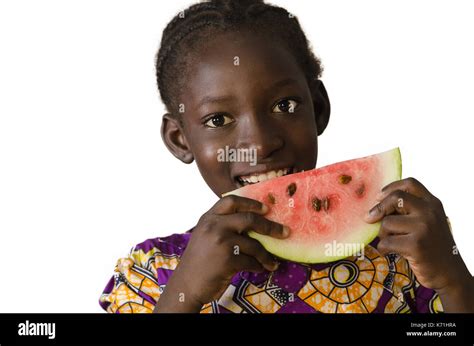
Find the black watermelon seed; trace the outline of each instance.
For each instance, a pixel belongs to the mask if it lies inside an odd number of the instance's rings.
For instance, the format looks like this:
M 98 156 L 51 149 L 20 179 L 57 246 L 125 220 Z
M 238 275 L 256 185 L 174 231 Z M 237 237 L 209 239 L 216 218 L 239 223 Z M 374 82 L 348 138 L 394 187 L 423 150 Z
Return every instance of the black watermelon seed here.
M 339 182 L 342 184 L 348 184 L 352 179 L 352 177 L 348 175 L 341 175 L 339 178 Z
M 295 183 L 291 183 L 287 188 L 287 192 L 290 197 L 292 197 L 296 191 L 297 188 Z
M 357 191 L 355 191 L 358 196 L 360 197 L 364 194 L 365 190 L 365 186 L 366 185 L 362 184 L 355 190 Z
M 272 195 L 274 194 L 269 193 L 268 195 L 268 199 L 271 204 L 275 204 L 276 201 L 274 196 Z
M 315 197 L 312 201 L 312 205 L 313 209 L 314 209 L 319 212 L 321 209 L 321 200 L 319 198 Z

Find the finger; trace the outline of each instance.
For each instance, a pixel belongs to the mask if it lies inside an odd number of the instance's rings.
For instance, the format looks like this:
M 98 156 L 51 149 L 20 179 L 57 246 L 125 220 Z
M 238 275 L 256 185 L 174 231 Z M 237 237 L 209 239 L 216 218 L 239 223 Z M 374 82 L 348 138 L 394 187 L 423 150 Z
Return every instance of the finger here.
M 268 207 L 259 201 L 248 198 L 235 195 L 229 195 L 220 199 L 209 211 L 215 214 L 222 215 L 237 213 L 240 212 L 251 212 L 264 215 L 268 211 Z
M 395 253 L 400 255 L 406 257 L 407 253 L 407 249 L 408 249 L 411 242 L 410 235 L 392 235 L 382 238 L 377 245 L 378 252 L 384 256 L 391 253 Z
M 235 231 L 241 234 L 242 233 L 250 231 L 254 231 L 258 233 L 276 238 L 283 239 L 288 237 L 289 233 L 289 228 L 278 223 L 271 221 L 260 215 L 254 213 L 248 212 L 243 213 L 237 213 L 225 216 L 227 220 L 227 224 Z
M 397 190 L 392 192 L 381 201 L 372 208 L 368 213 L 365 218 L 366 222 L 373 223 L 381 220 L 385 215 L 395 214 L 405 215 L 409 214 L 415 210 L 421 208 L 421 200 L 417 197 L 407 192 L 401 190 Z
M 265 269 L 269 271 L 275 271 L 278 267 L 278 261 L 257 241 L 248 237 L 240 236 L 236 236 L 235 239 L 236 245 L 241 254 L 244 254 L 255 258 Z
M 414 229 L 414 222 L 412 218 L 408 215 L 389 215 L 382 218 L 381 226 L 379 232 L 379 238 L 382 238 L 393 235 L 405 235 L 411 233 Z
M 397 190 L 401 190 L 407 192 L 416 196 L 420 198 L 430 198 L 432 195 L 424 185 L 414 178 L 408 178 L 393 182 L 389 184 L 382 188 L 381 192 L 376 196 L 377 201 L 381 201 L 392 192 Z
M 246 271 L 259 273 L 264 271 L 264 268 L 257 259 L 253 258 L 253 257 L 242 254 L 243 255 L 239 255 L 236 259 L 236 268 L 233 268 L 237 271 Z

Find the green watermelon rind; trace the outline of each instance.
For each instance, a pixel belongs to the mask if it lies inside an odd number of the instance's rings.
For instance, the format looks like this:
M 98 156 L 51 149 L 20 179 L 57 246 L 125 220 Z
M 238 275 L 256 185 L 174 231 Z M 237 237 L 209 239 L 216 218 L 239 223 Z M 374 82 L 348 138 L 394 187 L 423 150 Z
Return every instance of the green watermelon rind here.
M 282 259 L 294 262 L 311 264 L 320 263 L 327 263 L 339 260 L 355 255 L 357 251 L 351 254 L 345 253 L 344 256 L 329 256 L 324 254 L 323 251 L 319 251 L 320 255 L 315 251 L 311 253 L 305 249 L 296 247 L 288 247 L 287 244 L 283 245 L 284 241 L 252 231 L 248 231 L 248 236 L 260 242 L 267 251 Z M 384 169 L 388 174 L 384 177 L 382 187 L 390 183 L 401 179 L 402 171 L 402 163 L 400 150 L 398 147 L 393 149 L 373 156 L 383 155 L 389 167 Z M 364 247 L 372 242 L 378 235 L 380 229 L 381 221 L 373 224 L 365 224 L 363 229 L 359 231 L 355 230 L 351 233 L 355 238 L 352 239 L 346 237 L 344 243 L 357 244 L 363 244 Z M 238 189 L 222 195 L 225 196 L 231 194 L 239 195 Z M 360 234 L 364 235 L 362 238 Z

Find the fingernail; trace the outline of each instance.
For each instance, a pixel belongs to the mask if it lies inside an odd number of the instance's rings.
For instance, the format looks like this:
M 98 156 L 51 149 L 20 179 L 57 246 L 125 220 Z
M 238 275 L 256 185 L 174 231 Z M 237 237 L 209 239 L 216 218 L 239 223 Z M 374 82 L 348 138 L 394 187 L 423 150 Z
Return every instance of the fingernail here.
M 367 213 L 365 217 L 367 221 L 371 219 L 377 215 L 378 211 L 377 205 L 375 206 Z
M 262 204 L 262 208 L 261 209 L 263 213 L 267 213 L 268 211 L 268 207 L 264 204 Z
M 282 235 L 285 237 L 287 237 L 290 233 L 290 231 L 288 227 L 286 226 L 283 227 Z
M 275 261 L 272 266 L 272 270 L 274 271 L 278 269 L 279 266 L 279 262 Z

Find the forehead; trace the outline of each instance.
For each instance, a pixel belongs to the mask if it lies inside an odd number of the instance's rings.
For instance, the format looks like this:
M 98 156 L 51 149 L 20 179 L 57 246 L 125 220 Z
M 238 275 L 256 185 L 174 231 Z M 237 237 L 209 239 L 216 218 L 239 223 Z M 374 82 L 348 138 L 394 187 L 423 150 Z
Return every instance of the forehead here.
M 293 79 L 303 89 L 306 85 L 306 79 L 294 56 L 285 45 L 266 38 L 245 34 L 225 33 L 217 36 L 203 45 L 193 52 L 193 58 L 190 62 L 189 70 L 189 76 L 186 80 L 186 84 L 183 91 L 189 101 L 197 103 L 208 95 L 225 95 L 232 94 L 245 95 L 249 93 L 256 95 L 261 95 L 266 92 L 268 87 L 280 81 L 287 79 Z

